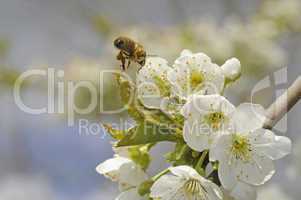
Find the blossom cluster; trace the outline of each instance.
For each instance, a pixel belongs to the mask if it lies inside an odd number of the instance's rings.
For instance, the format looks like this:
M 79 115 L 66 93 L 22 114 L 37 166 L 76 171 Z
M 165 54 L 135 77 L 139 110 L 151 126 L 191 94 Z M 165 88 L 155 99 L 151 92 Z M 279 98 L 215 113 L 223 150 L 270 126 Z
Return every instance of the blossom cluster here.
M 165 59 L 158 57 L 147 57 L 146 64 L 137 73 L 136 83 L 131 82 L 120 75 L 116 77 L 120 86 L 121 97 L 125 102 L 129 114 L 136 122 L 135 126 L 125 130 L 118 130 L 106 125 L 107 130 L 116 141 L 114 145 L 115 157 L 97 165 L 97 172 L 119 183 L 121 194 L 115 199 L 120 200 L 135 200 L 152 199 L 169 200 L 173 199 L 182 200 L 220 200 L 224 199 L 251 200 L 256 200 L 256 188 L 271 179 L 275 172 L 274 161 L 288 155 L 291 150 L 291 142 L 289 138 L 275 135 L 271 130 L 263 128 L 265 120 L 265 110 L 261 105 L 249 103 L 243 103 L 235 107 L 224 95 L 224 90 L 241 76 L 241 64 L 237 58 L 231 58 L 220 66 L 214 63 L 209 56 L 203 53 L 193 53 L 188 50 L 184 50 L 171 67 Z M 154 176 L 147 175 L 147 170 L 152 158 L 149 152 L 156 144 L 163 141 L 175 142 L 175 150 L 164 156 L 171 166 Z

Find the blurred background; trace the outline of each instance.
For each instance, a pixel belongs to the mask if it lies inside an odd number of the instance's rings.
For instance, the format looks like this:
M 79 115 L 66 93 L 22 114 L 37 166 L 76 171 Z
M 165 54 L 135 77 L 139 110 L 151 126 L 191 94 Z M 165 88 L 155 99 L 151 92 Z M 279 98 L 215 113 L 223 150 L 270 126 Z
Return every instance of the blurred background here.
M 115 59 L 117 52 L 112 45 L 112 40 L 119 35 L 129 36 L 143 44 L 148 52 L 168 59 L 171 64 L 183 48 L 187 48 L 197 52 L 206 52 L 216 63 L 221 64 L 227 59 L 234 56 L 241 60 L 243 71 L 242 78 L 227 91 L 227 95 L 234 103 L 238 104 L 243 101 L 250 101 L 252 92 L 254 101 L 267 107 L 273 100 L 301 74 L 301 0 L 160 0 L 144 1 L 136 0 L 7 0 L 0 0 L 0 106 L 1 110 L 0 121 L 0 200 L 49 200 L 92 200 L 113 199 L 117 194 L 117 186 L 106 180 L 95 172 L 96 165 L 113 155 L 109 137 L 103 137 L 103 133 L 91 135 L 80 134 L 78 126 L 68 127 L 65 114 L 52 114 L 32 115 L 22 112 L 15 104 L 13 94 L 14 81 L 23 72 L 30 69 L 46 69 L 50 67 L 65 70 L 63 81 L 75 81 L 86 80 L 95 81 L 95 86 L 105 88 L 99 93 L 105 108 L 113 108 L 120 104 L 114 78 L 107 76 L 102 86 L 97 83 L 97 71 L 104 69 L 119 69 L 119 64 Z M 277 199 L 282 200 L 300 200 L 301 152 L 301 105 L 299 102 L 288 115 L 288 120 L 284 119 L 276 127 L 277 133 L 287 135 L 294 140 L 294 153 L 277 163 L 277 173 L 269 183 L 259 191 L 259 200 Z M 47 104 L 47 80 L 38 78 L 28 81 L 22 88 L 22 97 L 26 103 L 37 108 Z M 121 115 L 103 115 L 96 111 L 89 115 L 77 116 L 76 120 L 87 119 L 91 122 L 105 121 L 109 122 L 118 121 Z M 77 92 L 76 102 L 81 108 L 89 104 L 90 98 L 88 91 L 82 89 Z M 163 165 L 163 157 L 156 162 L 154 169 Z M 167 145 L 161 145 L 154 153 L 165 150 Z M 137 70 L 134 65 L 130 70 Z M 260 87 L 256 84 L 262 80 Z

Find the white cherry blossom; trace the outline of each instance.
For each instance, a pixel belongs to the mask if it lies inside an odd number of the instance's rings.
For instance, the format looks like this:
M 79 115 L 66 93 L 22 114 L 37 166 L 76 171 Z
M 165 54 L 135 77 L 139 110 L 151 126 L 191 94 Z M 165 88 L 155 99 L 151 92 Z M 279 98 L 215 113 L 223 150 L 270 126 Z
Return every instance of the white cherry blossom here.
M 219 160 L 219 165 L 218 170 L 219 174 L 219 178 L 224 188 L 228 190 L 232 190 L 241 182 L 257 186 L 263 184 L 271 178 L 275 172 L 273 160 L 279 159 L 289 154 L 291 150 L 291 142 L 289 138 L 282 136 L 276 136 L 272 131 L 262 128 L 263 120 L 262 122 L 253 116 L 248 114 L 249 108 L 247 109 L 248 106 L 244 105 L 242 106 L 245 112 L 240 111 L 233 116 L 233 119 L 236 127 L 229 132 L 221 135 L 210 152 L 210 160 L 213 161 Z
M 211 59 L 206 54 L 202 53 L 196 53 L 194 54 L 188 50 L 184 50 L 179 58 L 177 58 L 174 64 L 174 68 L 168 74 L 168 79 L 172 84 L 172 89 L 174 94 L 184 99 L 186 99 L 189 95 L 198 93 L 199 94 L 212 94 L 221 93 L 224 88 L 225 78 L 220 67 L 216 64 L 212 63 Z
M 192 168 L 188 166 L 179 166 L 175 167 L 168 168 L 172 174 L 164 175 L 157 180 L 152 187 L 150 197 L 155 199 L 166 200 L 186 200 L 190 199 L 197 200 L 222 200 L 222 193 L 220 189 L 217 185 L 201 176 Z
M 138 97 L 144 106 L 150 108 L 161 108 L 165 101 L 170 97 L 171 93 L 171 86 L 167 78 L 168 73 L 172 68 L 168 66 L 168 62 L 164 59 L 159 57 L 151 57 L 146 60 L 146 63 L 137 74 L 137 79 Z
M 115 156 L 115 157 L 111 159 L 105 161 L 97 166 L 96 171 L 101 174 L 110 179 L 119 183 L 119 188 L 121 192 L 121 194 L 115 199 L 118 200 L 141 200 L 145 197 L 141 197 L 138 193 L 138 189 L 139 185 L 148 179 L 148 177 L 146 173 L 137 165 L 131 160 L 127 158 L 116 155 Z
M 186 143 L 193 149 L 200 152 L 206 149 L 210 149 L 210 147 L 214 142 L 221 132 L 220 130 L 228 129 L 229 128 L 232 115 L 235 111 L 235 107 L 224 97 L 219 95 L 192 95 L 187 102 L 183 107 L 181 113 L 185 117 L 185 121 L 183 131 L 183 136 Z

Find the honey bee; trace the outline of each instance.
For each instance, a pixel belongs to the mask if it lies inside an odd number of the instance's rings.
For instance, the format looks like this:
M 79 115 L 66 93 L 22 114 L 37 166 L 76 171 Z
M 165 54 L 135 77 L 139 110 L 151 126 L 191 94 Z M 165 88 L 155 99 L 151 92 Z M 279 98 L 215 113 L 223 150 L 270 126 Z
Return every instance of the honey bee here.
M 121 36 L 114 40 L 114 46 L 121 51 L 119 53 L 117 56 L 117 60 L 120 60 L 121 62 L 121 66 L 122 70 L 126 70 L 130 66 L 131 62 L 135 62 L 139 64 L 141 69 L 145 64 L 146 56 L 147 56 L 143 46 L 135 41 L 129 38 Z M 127 61 L 127 65 L 126 63 Z

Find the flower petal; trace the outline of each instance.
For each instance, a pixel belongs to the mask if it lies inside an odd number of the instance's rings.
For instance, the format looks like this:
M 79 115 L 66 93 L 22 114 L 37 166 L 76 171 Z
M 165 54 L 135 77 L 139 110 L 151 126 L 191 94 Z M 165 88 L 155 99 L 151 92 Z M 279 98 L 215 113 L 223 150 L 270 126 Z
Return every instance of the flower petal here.
M 141 84 L 138 86 L 138 94 L 139 98 L 145 107 L 153 109 L 160 108 L 164 103 L 164 98 L 160 93 L 160 91 L 158 87 L 155 83 L 150 82 L 146 82 Z
M 221 69 L 225 77 L 230 80 L 234 80 L 238 78 L 240 76 L 241 72 L 241 66 L 240 61 L 236 58 L 230 58 L 232 59 L 228 59 L 221 67 Z
M 174 69 L 168 73 L 168 79 L 172 84 L 173 93 L 181 98 L 186 99 L 192 94 L 214 94 L 219 93 L 224 89 L 225 78 L 219 66 L 211 62 L 210 57 L 203 53 L 198 53 L 192 54 L 186 50 L 174 63 Z
M 251 131 L 253 131 L 257 129 L 262 127 L 265 121 L 265 111 L 263 107 L 261 105 L 248 103 L 243 103 L 237 107 L 236 111 L 233 115 L 232 119 L 235 125 L 236 129 L 236 131 L 242 134 L 245 134 Z
M 219 164 L 218 173 L 219 179 L 223 187 L 228 190 L 231 190 L 236 186 L 237 182 L 237 178 L 236 176 L 235 169 L 233 169 L 233 166 L 228 163 L 228 160 L 221 160 Z
M 187 121 L 186 120 L 184 124 L 183 133 L 184 141 L 187 143 L 189 147 L 197 151 L 201 152 L 206 149 L 209 149 L 210 145 L 210 139 L 209 134 L 204 133 L 202 132 L 202 128 L 198 123 Z
M 261 155 L 267 156 L 269 158 L 273 160 L 276 160 L 281 158 L 291 153 L 291 145 L 292 147 L 291 141 L 289 138 L 282 136 L 276 136 L 272 131 L 265 129 L 259 129 L 252 133 L 251 135 L 252 143 L 255 148 L 257 153 Z
M 144 67 L 138 72 L 137 77 L 137 85 L 138 97 L 143 104 L 145 106 L 149 108 L 159 108 L 163 104 L 164 98 L 170 96 L 171 90 L 171 86 L 167 79 L 167 74 L 171 69 L 168 65 L 167 61 L 165 59 L 158 57 L 152 57 L 147 59 Z
M 203 88 L 201 89 L 205 92 L 202 93 L 209 94 L 219 94 L 223 91 L 225 83 L 225 78 L 219 66 L 215 64 L 210 64 L 212 65 L 204 65 L 203 70 L 205 72 L 206 82 Z
M 230 193 L 231 196 L 238 200 L 255 200 L 257 199 L 257 195 L 256 188 L 248 184 L 242 182 L 238 182 L 238 183 L 235 187 Z
M 133 162 L 131 160 L 123 157 L 117 156 L 113 157 L 115 158 L 109 159 L 100 164 L 96 167 L 96 171 L 101 174 L 109 178 L 113 181 L 117 181 L 118 178 L 119 180 L 119 171 L 121 166 L 125 164 Z
M 194 54 L 190 51 L 189 50 L 185 50 L 181 53 L 180 57 L 175 60 L 175 65 L 174 67 L 186 68 L 190 69 L 188 68 L 194 67 L 199 65 L 203 65 L 205 63 L 211 63 L 211 61 L 210 57 L 203 53 L 198 53 Z
M 210 161 L 215 161 L 228 162 L 229 157 L 228 152 L 227 150 L 230 148 L 232 141 L 232 135 L 224 132 L 220 132 L 222 133 L 215 133 L 221 136 L 215 141 L 217 142 L 213 143 L 211 148 L 209 154 Z
M 192 177 L 193 178 L 198 177 L 200 176 L 195 169 L 192 168 L 188 166 L 184 165 L 180 166 L 174 167 L 170 167 L 169 169 L 171 172 L 172 173 L 177 176 L 183 178 L 188 179 Z
M 208 194 L 208 199 L 211 200 L 222 200 L 223 198 L 223 194 L 220 188 L 221 187 L 219 187 L 214 183 L 208 180 L 206 180 L 204 184 L 205 187 Z
M 190 50 L 186 49 L 185 49 L 181 52 L 180 56 L 182 57 L 183 56 L 188 56 L 192 55 L 192 52 Z
M 184 183 L 182 178 L 171 175 L 164 175 L 156 181 L 153 185 L 151 189 L 150 197 L 155 198 L 167 199 L 171 199 L 183 185 Z
M 253 155 L 253 162 L 246 162 L 242 161 L 239 163 L 237 163 L 236 169 L 233 170 L 236 171 L 236 175 L 238 179 L 250 184 L 255 185 L 261 185 L 268 181 L 274 174 L 275 172 L 274 165 L 272 160 L 264 156 Z
M 135 163 L 131 162 L 132 163 L 127 163 L 122 165 L 120 168 L 120 177 L 119 181 L 122 185 L 123 183 L 130 186 L 138 186 L 143 182 L 147 180 L 148 178 L 147 174 L 137 165 Z
M 220 95 L 212 94 L 214 95 L 192 95 L 184 106 L 181 112 L 182 112 L 183 116 L 187 118 L 191 115 L 195 117 L 197 113 L 200 114 L 205 114 L 209 112 L 216 111 L 220 111 L 224 113 L 225 115 L 229 115 L 235 111 L 235 107 L 224 97 Z
M 204 178 L 197 173 L 196 170 L 189 166 L 178 166 L 176 167 L 170 167 L 169 169 L 173 175 L 164 175 L 155 182 L 152 187 L 150 197 L 155 199 L 166 200 L 175 200 L 198 199 L 202 199 L 206 196 L 208 200 L 222 200 L 222 195 L 221 191 L 217 185 L 210 181 Z M 199 193 L 195 193 L 195 189 L 199 189 Z

